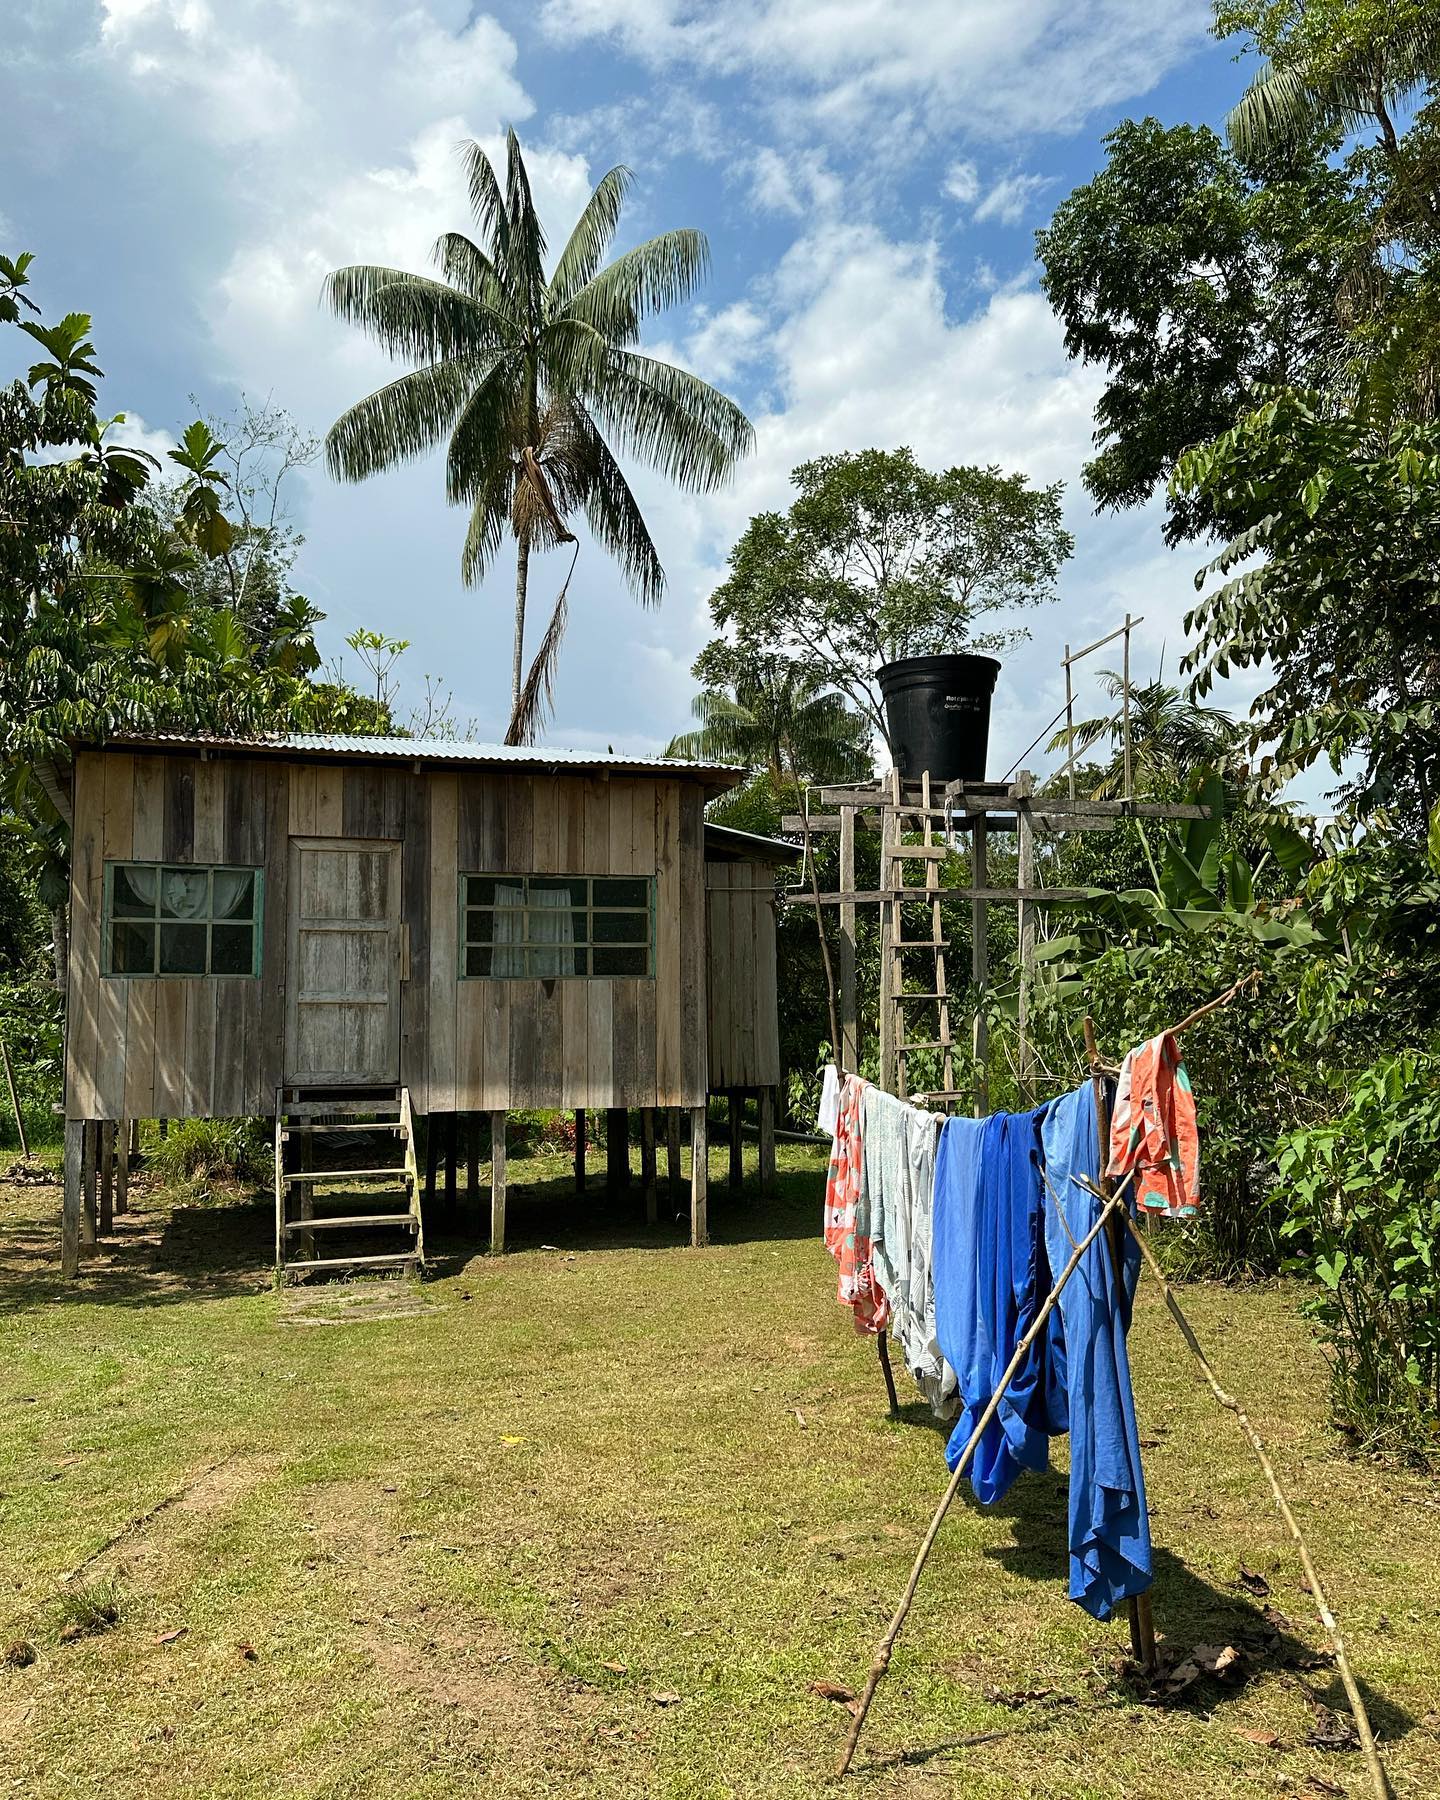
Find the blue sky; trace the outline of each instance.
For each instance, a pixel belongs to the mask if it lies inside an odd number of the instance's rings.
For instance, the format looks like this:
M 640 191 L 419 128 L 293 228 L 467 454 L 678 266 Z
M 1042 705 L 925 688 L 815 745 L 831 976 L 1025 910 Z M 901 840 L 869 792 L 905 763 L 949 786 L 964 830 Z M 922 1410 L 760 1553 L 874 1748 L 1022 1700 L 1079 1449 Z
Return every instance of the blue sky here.
M 1036 282 L 1032 232 L 1102 162 L 1101 137 L 1124 116 L 1220 121 L 1243 77 L 1207 32 L 1209 0 L 535 0 L 481 7 L 454 0 L 9 0 L 0 69 L 8 152 L 0 180 L 0 244 L 36 252 L 35 291 L 48 313 L 92 312 L 108 412 L 126 410 L 147 443 L 161 447 L 195 413 L 269 395 L 315 433 L 392 371 L 380 355 L 317 308 L 327 269 L 361 259 L 422 268 L 437 231 L 466 221 L 453 144 L 469 135 L 495 146 L 507 122 L 519 129 L 551 241 L 561 241 L 595 179 L 618 160 L 637 174 L 622 243 L 680 224 L 709 232 L 714 272 L 699 303 L 660 320 L 649 341 L 727 390 L 757 422 L 758 449 L 726 492 L 695 499 L 635 475 L 670 581 L 661 610 L 642 612 L 593 545 L 580 554 L 551 742 L 656 749 L 688 721 L 691 660 L 708 635 L 705 600 L 749 515 L 787 502 L 789 468 L 819 451 L 907 443 L 930 465 L 992 461 L 1065 486 L 1077 548 L 1057 607 L 1029 618 L 1034 637 L 1007 665 L 997 695 L 991 773 L 1001 773 L 1061 703 L 1060 646 L 1102 635 L 1129 610 L 1147 619 L 1137 636 L 1136 673 L 1176 667 L 1197 553 L 1164 550 L 1159 507 L 1097 519 L 1079 485 L 1098 381 L 1067 361 Z M 511 571 L 507 558 L 477 591 L 458 582 L 464 514 L 445 505 L 441 469 L 433 460 L 347 488 L 313 468 L 294 489 L 294 517 L 306 534 L 296 582 L 328 616 L 321 641 L 332 654 L 357 624 L 408 638 L 406 693 L 438 673 L 482 738 L 503 732 L 508 691 Z M 562 576 L 552 560 L 531 578 L 542 605 Z

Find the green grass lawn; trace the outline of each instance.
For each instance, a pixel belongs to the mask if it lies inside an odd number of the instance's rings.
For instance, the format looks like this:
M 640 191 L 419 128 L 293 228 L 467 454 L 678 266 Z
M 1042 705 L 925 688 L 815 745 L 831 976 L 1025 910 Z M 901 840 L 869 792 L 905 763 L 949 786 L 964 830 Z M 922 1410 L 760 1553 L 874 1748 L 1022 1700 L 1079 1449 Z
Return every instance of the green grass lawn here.
M 945 1478 L 939 1436 L 918 1404 L 889 1420 L 872 1345 L 852 1333 L 818 1234 L 822 1165 L 811 1150 L 784 1149 L 782 1197 L 729 1196 L 713 1160 L 710 1250 L 691 1252 L 678 1222 L 646 1229 L 638 1199 L 575 1198 L 558 1159 L 511 1161 L 510 1256 L 486 1259 L 478 1214 L 431 1226 L 423 1307 L 407 1316 L 318 1325 L 270 1287 L 270 1203 L 236 1194 L 182 1207 L 142 1186 L 119 1239 L 68 1289 L 58 1281 L 58 1189 L 0 1185 L 0 1644 L 32 1643 L 34 1662 L 0 1669 L 0 1796 L 159 1796 L 805 1796 L 824 1794 L 847 1714 L 808 1690 L 816 1679 L 858 1686 Z M 849 1786 L 859 1796 L 1187 1796 L 1366 1792 L 1358 1756 L 1306 1746 L 1317 1700 L 1336 1698 L 1334 1674 L 1292 1666 L 1320 1640 L 1294 1557 L 1241 1435 L 1193 1379 L 1178 1338 L 1144 1283 L 1131 1341 L 1157 1548 L 1156 1622 L 1171 1644 L 1265 1644 L 1260 1600 L 1239 1585 L 1240 1564 L 1269 1578 L 1289 1654 L 1256 1649 L 1243 1685 L 1198 1684 L 1173 1708 L 1138 1705 L 1118 1678 L 1125 1624 L 1097 1625 L 1065 1598 L 1064 1475 L 1025 1478 L 993 1514 L 960 1504 L 943 1532 Z M 1268 1439 L 1344 1623 L 1400 1793 L 1440 1792 L 1440 1493 L 1432 1483 L 1347 1459 L 1323 1421 L 1324 1369 L 1287 1289 L 1193 1288 L 1185 1302 L 1218 1367 Z M 116 1605 L 116 1622 L 77 1636 L 75 1590 Z

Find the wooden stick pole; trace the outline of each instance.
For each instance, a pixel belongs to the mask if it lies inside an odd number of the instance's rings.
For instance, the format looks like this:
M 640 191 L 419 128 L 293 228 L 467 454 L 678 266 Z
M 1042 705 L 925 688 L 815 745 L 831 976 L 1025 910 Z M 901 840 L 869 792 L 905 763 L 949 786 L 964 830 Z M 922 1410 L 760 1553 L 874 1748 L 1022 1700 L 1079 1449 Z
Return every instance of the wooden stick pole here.
M 1338 1672 L 1348 1698 L 1376 1800 L 1392 1800 L 1393 1792 L 1377 1749 L 1368 1712 L 1348 1660 L 1340 1629 L 1312 1560 L 1308 1546 L 1262 1442 L 1245 1410 L 1220 1384 L 1150 1245 L 1127 1213 L 1123 1219 L 1162 1292 L 1169 1311 L 1217 1402 L 1234 1415 L 1262 1467 L 1277 1507 L 1295 1543 L 1314 1604 L 1333 1651 Z
M 8 1049 L 2 1036 L 0 1039 L 0 1061 L 2 1061 L 11 1105 L 16 1124 L 21 1156 L 28 1161 L 30 1155 L 23 1113 L 19 1099 Z
M 1128 612 L 1125 618 L 1123 648 L 1123 797 L 1127 800 L 1133 797 L 1133 778 L 1132 757 L 1130 659 L 1132 619 Z
M 899 1401 L 885 1332 L 883 1330 L 876 1334 L 877 1354 L 885 1381 L 891 1418 L 899 1418 Z
M 1043 1329 L 1062 1292 L 1090 1245 L 1104 1229 L 1127 1184 L 1122 1184 L 1122 1189 L 1103 1206 L 1094 1224 L 1076 1247 L 1030 1327 L 1026 1330 L 963 1450 L 921 1544 L 901 1599 L 879 1644 L 843 1750 L 837 1764 L 837 1775 L 843 1776 L 849 1771 L 877 1686 L 888 1669 L 893 1649 L 911 1606 L 922 1573 L 941 1526 L 984 1433 L 997 1412 L 1005 1391 Z
M 1108 1101 L 1093 1019 L 1087 1014 L 1083 1022 L 1084 1041 L 1091 1070 L 1097 1124 L 1099 1183 L 1099 1192 L 1108 1200 L 1111 1190 L 1108 1174 L 1110 1123 Z M 1148 1592 L 1127 1598 L 1127 1613 L 1133 1658 L 1150 1674 L 1157 1666 L 1156 1644 L 1151 1600 Z M 1110 1219 L 1107 1236 L 1116 1293 L 1121 1291 L 1124 1278 L 1123 1229 L 1120 1214 Z

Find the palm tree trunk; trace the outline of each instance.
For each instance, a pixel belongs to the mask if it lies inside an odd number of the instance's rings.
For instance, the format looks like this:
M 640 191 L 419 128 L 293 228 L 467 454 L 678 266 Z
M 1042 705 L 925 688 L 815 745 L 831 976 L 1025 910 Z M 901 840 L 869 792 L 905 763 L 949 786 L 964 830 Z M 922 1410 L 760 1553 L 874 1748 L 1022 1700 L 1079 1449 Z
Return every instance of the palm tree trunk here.
M 524 676 L 523 665 L 524 635 L 528 582 L 528 564 L 530 549 L 527 532 L 521 532 L 517 537 L 517 562 L 515 618 L 512 673 L 512 718 L 519 706 Z

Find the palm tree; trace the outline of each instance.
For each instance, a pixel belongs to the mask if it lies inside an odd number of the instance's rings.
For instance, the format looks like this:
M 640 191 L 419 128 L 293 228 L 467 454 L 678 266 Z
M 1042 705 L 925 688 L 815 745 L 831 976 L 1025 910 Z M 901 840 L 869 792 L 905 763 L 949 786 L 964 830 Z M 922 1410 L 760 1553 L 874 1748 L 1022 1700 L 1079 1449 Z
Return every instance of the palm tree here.
M 712 644 L 697 661 L 694 673 L 708 684 L 691 705 L 700 729 L 673 738 L 665 754 L 678 757 L 729 759 L 767 775 L 777 796 L 791 778 L 831 784 L 868 779 L 873 772 L 870 724 L 847 707 L 839 693 L 824 690 L 817 677 L 778 655 L 743 654 L 724 644 Z
M 510 742 L 532 742 L 550 696 L 566 612 L 567 577 L 527 680 L 523 666 L 530 554 L 576 541 L 567 521 L 582 511 L 593 535 L 615 558 L 643 605 L 658 604 L 665 582 L 659 555 L 615 453 L 632 453 L 692 492 L 715 488 L 753 444 L 753 429 L 739 408 L 695 375 L 635 350 L 644 319 L 691 296 L 708 267 L 708 242 L 698 230 L 667 231 L 601 266 L 614 237 L 632 175 L 618 166 L 600 180 L 548 275 L 547 248 L 516 134 L 509 131 L 504 192 L 485 152 L 473 141 L 461 147 L 478 241 L 454 230 L 441 235 L 432 252 L 442 280 L 364 264 L 330 274 L 324 292 L 333 311 L 415 366 L 344 413 L 325 438 L 328 467 L 340 479 L 359 480 L 425 453 L 447 439 L 446 495 L 471 510 L 460 570 L 467 585 L 481 580 L 509 530 L 517 550 Z
M 1150 683 L 1130 684 L 1130 722 L 1132 777 L 1137 788 L 1165 788 L 1203 768 L 1223 773 L 1235 761 L 1246 730 L 1222 709 L 1200 706 L 1158 678 Z M 1052 751 L 1072 749 L 1077 757 L 1107 737 L 1115 754 L 1094 790 L 1096 799 L 1119 794 L 1124 787 L 1123 710 L 1104 717 L 1080 721 L 1055 733 L 1048 747 Z M 1112 700 L 1122 702 L 1126 687 L 1123 676 L 1111 670 L 1100 671 L 1101 685 Z
M 1381 11 L 1376 26 L 1310 50 L 1297 35 L 1295 47 L 1281 46 L 1273 59 L 1267 60 L 1226 120 L 1227 138 L 1238 155 L 1250 159 L 1309 132 L 1341 127 L 1348 132 L 1373 123 L 1379 127 L 1382 145 L 1392 158 L 1398 156 L 1399 140 L 1391 114 L 1440 71 L 1440 22 L 1425 5 L 1409 5 L 1388 18 Z

